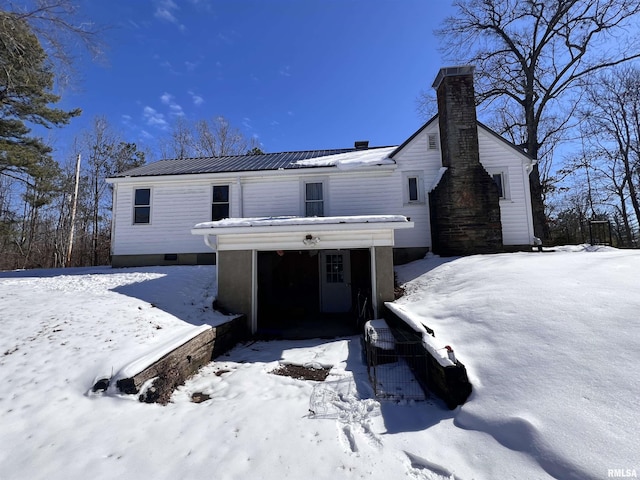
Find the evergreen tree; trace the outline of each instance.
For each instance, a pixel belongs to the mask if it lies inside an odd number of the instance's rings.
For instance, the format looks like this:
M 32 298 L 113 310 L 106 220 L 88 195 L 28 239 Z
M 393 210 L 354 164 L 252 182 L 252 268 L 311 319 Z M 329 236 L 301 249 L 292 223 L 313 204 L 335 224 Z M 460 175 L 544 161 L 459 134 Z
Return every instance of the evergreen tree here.
M 13 13 L 0 11 L 0 175 L 19 176 L 23 174 L 37 177 L 49 158 L 51 148 L 43 142 L 41 138 L 31 135 L 30 123 L 50 128 L 67 124 L 71 118 L 81 114 L 79 109 L 67 111 L 50 106 L 59 101 L 60 97 L 53 93 L 54 81 L 54 73 L 41 44 L 26 22 Z

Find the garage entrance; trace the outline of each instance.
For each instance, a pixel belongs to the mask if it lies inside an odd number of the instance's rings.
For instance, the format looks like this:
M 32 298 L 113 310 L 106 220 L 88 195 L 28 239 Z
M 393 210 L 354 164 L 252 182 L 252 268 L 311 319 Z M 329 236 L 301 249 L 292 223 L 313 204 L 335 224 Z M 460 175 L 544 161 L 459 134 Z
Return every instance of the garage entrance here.
M 366 299 L 371 302 L 371 255 L 369 249 L 352 249 L 348 250 L 308 250 L 296 251 L 286 250 L 258 252 L 257 291 L 257 334 L 269 337 L 292 338 L 335 337 L 360 333 L 358 326 L 357 306 Z

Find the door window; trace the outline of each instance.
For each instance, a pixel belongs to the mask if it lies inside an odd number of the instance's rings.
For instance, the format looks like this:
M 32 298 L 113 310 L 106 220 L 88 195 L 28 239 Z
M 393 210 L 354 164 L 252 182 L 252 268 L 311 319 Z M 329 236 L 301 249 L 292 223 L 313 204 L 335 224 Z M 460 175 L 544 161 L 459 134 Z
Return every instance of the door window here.
M 343 256 L 340 254 L 327 254 L 326 257 L 326 283 L 344 283 L 344 269 Z

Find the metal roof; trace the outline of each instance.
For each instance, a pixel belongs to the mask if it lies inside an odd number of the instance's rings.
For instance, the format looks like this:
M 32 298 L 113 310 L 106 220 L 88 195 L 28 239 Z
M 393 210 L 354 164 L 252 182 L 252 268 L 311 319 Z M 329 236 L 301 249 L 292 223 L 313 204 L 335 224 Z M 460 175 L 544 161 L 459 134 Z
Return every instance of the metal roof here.
M 318 150 L 261 154 L 255 155 L 244 155 L 163 160 L 145 165 L 114 175 L 113 178 L 172 175 L 215 173 L 222 173 L 269 170 L 313 168 L 317 167 L 305 165 L 296 165 L 297 161 L 353 152 L 363 152 L 354 148 Z

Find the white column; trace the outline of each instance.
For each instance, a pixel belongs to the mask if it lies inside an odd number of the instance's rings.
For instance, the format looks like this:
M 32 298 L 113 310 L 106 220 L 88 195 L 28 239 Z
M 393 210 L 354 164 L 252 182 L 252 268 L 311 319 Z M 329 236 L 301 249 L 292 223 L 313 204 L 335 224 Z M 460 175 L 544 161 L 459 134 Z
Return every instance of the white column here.
M 252 266 L 252 277 L 251 300 L 251 333 L 255 334 L 257 330 L 257 323 L 258 301 L 258 267 L 257 256 L 258 252 L 256 250 L 252 250 L 252 258 L 251 262 Z
M 376 261 L 376 254 L 375 247 L 371 246 L 369 250 L 370 250 L 370 258 L 371 280 L 371 301 L 373 312 L 374 318 L 378 318 L 377 286 Z

